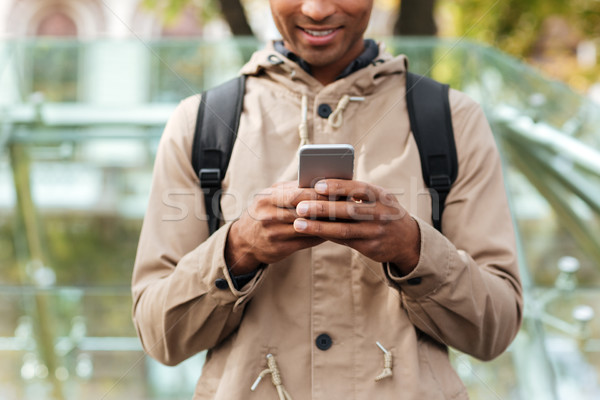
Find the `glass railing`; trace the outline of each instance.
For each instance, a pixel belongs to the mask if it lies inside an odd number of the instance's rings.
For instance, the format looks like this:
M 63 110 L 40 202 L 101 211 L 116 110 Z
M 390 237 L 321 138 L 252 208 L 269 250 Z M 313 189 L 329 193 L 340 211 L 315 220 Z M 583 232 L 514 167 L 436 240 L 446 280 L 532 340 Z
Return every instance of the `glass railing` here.
M 0 309 L 0 399 L 148 398 L 153 399 L 189 398 L 204 361 L 201 354 L 176 367 L 164 367 L 143 355 L 131 321 L 130 277 L 139 233 L 150 186 L 152 164 L 163 125 L 179 100 L 234 76 L 251 52 L 263 45 L 251 40 L 216 42 L 186 41 L 43 41 L 0 41 Z M 450 83 L 479 101 L 491 123 L 504 160 L 507 187 L 518 232 L 527 315 L 520 333 L 508 352 L 492 362 L 484 363 L 452 351 L 453 363 L 474 399 L 600 399 L 600 321 L 592 315 L 600 299 L 600 131 L 600 108 L 560 84 L 543 79 L 536 71 L 490 48 L 463 41 L 384 39 L 391 52 L 408 54 L 412 70 Z

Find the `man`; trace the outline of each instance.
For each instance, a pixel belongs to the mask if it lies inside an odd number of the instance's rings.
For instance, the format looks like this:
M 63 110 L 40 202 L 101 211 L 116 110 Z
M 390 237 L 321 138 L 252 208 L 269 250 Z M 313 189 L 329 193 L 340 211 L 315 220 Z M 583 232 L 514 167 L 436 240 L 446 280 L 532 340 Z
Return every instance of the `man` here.
M 460 92 L 451 91 L 450 99 L 459 166 L 458 177 L 448 196 L 443 217 L 443 235 L 432 227 L 430 196 L 423 183 L 417 147 L 411 134 L 404 98 L 406 58 L 389 56 L 382 47 L 363 39 L 372 7 L 372 0 L 270 0 L 272 14 L 283 39 L 256 53 L 242 71 L 248 78 L 238 136 L 224 182 L 221 203 L 225 223 L 209 238 L 201 190 L 189 159 L 199 97 L 184 100 L 167 125 L 157 154 L 152 192 L 140 240 L 133 278 L 134 320 L 146 352 L 165 364 L 174 365 L 204 349 L 210 349 L 194 399 L 466 399 L 466 390 L 449 364 L 447 345 L 487 361 L 504 351 L 519 329 L 522 307 L 513 231 L 502 180 L 500 162 L 489 127 L 479 107 Z M 351 143 L 356 149 L 355 180 L 323 180 L 313 189 L 299 189 L 296 183 L 298 146 L 307 140 L 313 143 Z

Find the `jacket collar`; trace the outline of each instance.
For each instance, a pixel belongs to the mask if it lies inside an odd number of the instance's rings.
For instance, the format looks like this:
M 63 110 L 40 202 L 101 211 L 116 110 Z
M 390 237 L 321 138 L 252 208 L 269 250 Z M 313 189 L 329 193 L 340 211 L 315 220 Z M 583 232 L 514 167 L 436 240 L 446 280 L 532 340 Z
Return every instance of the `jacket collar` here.
M 270 79 L 283 85 L 294 92 L 320 92 L 325 87 L 296 63 L 276 50 L 274 41 L 270 41 L 265 48 L 254 53 L 249 62 L 241 69 L 240 73 L 249 76 L 255 76 L 266 74 Z M 326 88 L 337 91 L 342 91 L 351 95 L 364 96 L 373 92 L 386 80 L 382 78 L 392 75 L 404 74 L 407 69 L 407 58 L 403 55 L 393 57 L 385 49 L 385 45 L 380 42 L 378 54 L 368 65 L 341 78 L 328 85 Z
M 341 79 L 367 66 L 375 60 L 379 53 L 379 48 L 375 41 L 371 39 L 364 39 L 364 51 L 345 68 L 335 79 Z M 302 69 L 308 73 L 311 73 L 311 67 L 307 62 L 285 47 L 283 41 L 281 40 L 273 42 L 275 50 L 276 50 L 289 59 L 297 63 Z

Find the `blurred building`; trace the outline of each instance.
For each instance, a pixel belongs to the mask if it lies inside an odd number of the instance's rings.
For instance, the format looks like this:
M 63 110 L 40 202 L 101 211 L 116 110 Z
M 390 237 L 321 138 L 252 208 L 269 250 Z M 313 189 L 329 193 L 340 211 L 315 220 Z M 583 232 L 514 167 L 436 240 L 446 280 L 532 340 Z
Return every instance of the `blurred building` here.
M 201 5 L 207 2 L 202 0 L 195 2 L 173 21 L 165 23 L 159 10 L 151 10 L 144 4 L 144 0 L 1 0 L 0 5 L 0 37 L 18 38 L 47 36 L 54 37 L 99 38 L 103 37 L 118 38 L 136 37 L 146 39 L 187 37 L 220 38 L 231 35 L 228 25 L 221 18 L 214 18 L 203 22 Z M 270 17 L 270 12 L 267 0 L 246 0 L 244 4 L 248 20 L 256 36 L 262 41 L 279 36 L 275 26 Z M 368 31 L 370 35 L 381 36 L 389 35 L 395 20 L 395 6 L 388 2 L 384 1 L 376 4 Z
M 201 22 L 198 10 L 188 10 L 168 26 L 141 5 L 144 0 L 0 0 L 0 311 L 0 400 L 108 398 L 147 399 L 189 399 L 203 362 L 203 353 L 175 368 L 161 366 L 144 356 L 131 321 L 130 273 L 151 180 L 152 164 L 164 122 L 180 100 L 234 76 L 252 51 L 263 44 L 257 40 L 204 40 L 228 35 L 228 27 L 221 21 Z M 600 303 L 599 245 L 600 213 L 599 108 L 561 85 L 545 80 L 535 71 L 494 50 L 465 42 L 404 40 L 388 41 L 390 50 L 407 54 L 415 71 L 445 80 L 483 104 L 505 158 L 506 180 L 519 233 L 522 271 L 527 307 L 522 332 L 506 354 L 488 364 L 451 351 L 455 365 L 473 400 L 496 398 L 507 400 L 600 400 L 600 320 L 592 315 Z M 266 0 L 248 0 L 245 8 L 258 36 L 271 37 Z M 384 13 L 371 19 L 377 30 L 385 25 Z M 258 35 L 257 20 L 266 33 Z
M 94 38 L 102 37 L 119 38 L 134 36 L 144 38 L 194 36 L 203 36 L 203 25 L 198 17 L 197 10 L 190 8 L 171 24 L 166 24 L 157 17 L 158 13 L 149 11 L 143 4 L 143 0 L 3 0 L 0 4 L 0 35 L 4 37 L 37 37 L 42 36 L 61 37 Z
M 0 120 L 14 135 L 19 125 L 40 124 L 61 135 L 71 131 L 74 136 L 99 136 L 103 139 L 78 146 L 85 164 L 95 164 L 92 169 L 80 167 L 57 171 L 45 164 L 39 168 L 34 163 L 31 173 L 33 199 L 42 210 L 77 209 L 100 214 L 119 205 L 120 213 L 140 218 L 145 208 L 147 185 L 133 185 L 130 200 L 111 195 L 108 186 L 115 166 L 134 166 L 147 163 L 148 155 L 144 143 L 134 140 L 125 144 L 123 137 L 139 135 L 152 137 L 144 127 L 152 126 L 158 133 L 178 102 L 236 74 L 243 59 L 239 45 L 230 43 L 206 44 L 203 39 L 228 36 L 228 27 L 218 19 L 202 25 L 199 9 L 187 9 L 171 23 L 165 23 L 158 13 L 145 8 L 141 0 L 0 0 Z M 10 210 L 15 206 L 17 197 L 7 163 L 0 160 L 0 210 Z M 245 53 L 249 54 L 258 46 L 254 41 Z M 100 126 L 89 126 L 89 120 L 96 120 Z M 49 177 L 61 177 L 61 184 Z M 147 182 L 149 175 L 139 179 Z M 131 128 L 132 123 L 142 127 Z M 3 139 L 0 133 L 0 151 Z M 126 154 L 118 152 L 127 148 Z

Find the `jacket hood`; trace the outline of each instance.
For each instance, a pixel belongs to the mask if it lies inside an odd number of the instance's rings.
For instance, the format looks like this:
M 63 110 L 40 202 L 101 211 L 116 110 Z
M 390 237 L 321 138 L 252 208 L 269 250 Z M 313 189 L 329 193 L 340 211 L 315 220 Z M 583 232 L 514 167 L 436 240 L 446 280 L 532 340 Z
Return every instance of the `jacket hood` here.
M 254 76 L 265 74 L 271 79 L 284 85 L 293 91 L 304 92 L 308 86 L 308 91 L 319 91 L 324 86 L 308 73 L 301 68 L 297 63 L 287 58 L 276 50 L 274 46 L 274 41 L 270 41 L 263 50 L 255 52 L 250 60 L 240 71 L 241 75 Z M 408 67 L 408 59 L 403 55 L 394 57 L 387 52 L 383 43 L 378 43 L 379 49 L 379 54 L 371 64 L 343 78 L 337 80 L 327 86 L 339 85 L 345 87 L 348 92 L 353 95 L 367 95 L 371 93 L 381 84 L 385 82 L 384 78 L 390 75 L 404 74 Z

